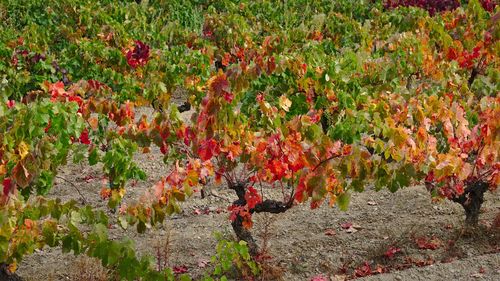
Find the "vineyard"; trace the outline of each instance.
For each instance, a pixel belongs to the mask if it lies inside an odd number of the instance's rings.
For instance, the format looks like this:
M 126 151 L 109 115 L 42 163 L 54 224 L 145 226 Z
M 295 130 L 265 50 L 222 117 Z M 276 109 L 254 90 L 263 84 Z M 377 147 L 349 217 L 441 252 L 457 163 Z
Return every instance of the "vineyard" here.
M 500 10 L 498 0 L 189 0 L 1 0 L 0 13 L 0 280 L 208 280 L 383 280 L 500 280 L 500 107 Z

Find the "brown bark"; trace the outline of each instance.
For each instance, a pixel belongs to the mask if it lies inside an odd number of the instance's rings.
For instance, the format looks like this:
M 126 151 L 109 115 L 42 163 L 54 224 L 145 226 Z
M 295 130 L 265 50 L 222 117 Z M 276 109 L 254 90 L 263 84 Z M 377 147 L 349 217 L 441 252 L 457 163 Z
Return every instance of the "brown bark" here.
M 259 253 L 259 248 L 257 243 L 253 237 L 250 231 L 243 226 L 243 218 L 238 214 L 235 219 L 232 223 L 232 227 L 238 239 L 246 242 L 249 248 L 249 252 L 253 257 Z M 286 203 L 274 200 L 269 200 L 269 199 L 257 204 L 254 208 L 249 211 L 252 213 L 259 213 L 264 212 L 275 213 L 275 214 L 284 212 L 292 207 L 293 200 Z M 247 186 L 243 183 L 238 183 L 229 187 L 237 193 L 238 199 L 232 203 L 237 206 L 245 206 L 247 203 L 245 198 L 246 188 Z
M 481 206 L 484 201 L 484 194 L 488 189 L 488 183 L 480 181 L 476 181 L 478 182 L 473 182 L 467 185 L 465 189 L 463 194 L 458 197 L 453 198 L 453 201 L 458 203 L 464 208 L 466 217 L 465 222 L 467 226 L 471 226 L 473 227 L 478 225 Z

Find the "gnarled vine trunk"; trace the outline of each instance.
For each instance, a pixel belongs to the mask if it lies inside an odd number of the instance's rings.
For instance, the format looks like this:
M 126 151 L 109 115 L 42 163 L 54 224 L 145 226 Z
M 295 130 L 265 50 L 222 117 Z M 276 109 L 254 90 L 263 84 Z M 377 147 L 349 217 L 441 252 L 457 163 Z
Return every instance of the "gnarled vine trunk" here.
M 257 243 L 253 237 L 250 231 L 244 227 L 243 222 L 243 218 L 237 213 L 236 219 L 232 221 L 232 227 L 238 239 L 246 242 L 249 248 L 249 252 L 253 257 L 259 253 L 259 248 Z M 289 202 L 283 202 L 269 199 L 255 205 L 255 207 L 250 210 L 250 213 L 258 213 L 262 212 L 277 213 L 281 213 L 287 210 L 292 207 L 293 203 L 293 199 L 290 199 Z M 233 202 L 233 206 L 245 206 L 247 203 L 245 196 L 247 185 L 244 183 L 238 183 L 233 185 L 229 184 L 229 188 L 234 190 L 236 192 L 238 199 Z
M 477 181 L 469 184 L 466 187 L 463 194 L 461 196 L 453 198 L 452 200 L 460 204 L 464 208 L 466 216 L 465 220 L 466 226 L 477 226 L 479 221 L 479 216 L 481 207 L 484 200 L 484 194 L 488 189 L 488 183 L 481 181 Z

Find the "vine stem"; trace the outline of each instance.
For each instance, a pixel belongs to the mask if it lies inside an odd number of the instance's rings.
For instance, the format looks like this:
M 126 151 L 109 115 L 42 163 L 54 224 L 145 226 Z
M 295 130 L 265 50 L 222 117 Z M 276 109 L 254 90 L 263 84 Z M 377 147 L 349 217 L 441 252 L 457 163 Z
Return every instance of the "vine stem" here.
M 80 196 L 85 205 L 89 204 L 88 203 L 86 199 L 81 192 L 77 186 L 72 182 L 65 178 L 60 176 L 56 176 L 56 178 L 60 179 L 68 183 L 75 188 L 78 193 Z
M 340 154 L 336 154 L 321 161 L 312 169 L 313 172 L 322 165 L 327 162 L 334 159 L 339 157 L 341 156 Z

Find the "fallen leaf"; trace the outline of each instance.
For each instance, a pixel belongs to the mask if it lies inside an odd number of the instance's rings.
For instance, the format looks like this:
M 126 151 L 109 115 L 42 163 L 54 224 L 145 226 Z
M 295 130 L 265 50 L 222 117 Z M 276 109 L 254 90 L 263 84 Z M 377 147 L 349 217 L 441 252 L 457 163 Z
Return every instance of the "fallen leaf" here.
M 390 246 L 388 250 L 384 253 L 384 256 L 389 259 L 393 259 L 394 255 L 402 251 L 400 250 L 402 249 L 392 246 Z
M 179 265 L 181 266 L 174 266 L 173 269 L 174 273 L 177 274 L 183 274 L 188 272 L 188 270 L 187 266 L 183 265 Z
M 328 281 L 328 278 L 325 276 L 320 274 L 320 275 L 315 276 L 310 279 L 310 281 Z
M 372 275 L 372 271 L 371 267 L 369 263 L 365 261 L 363 265 L 357 268 L 356 268 L 354 272 L 356 277 L 363 277 L 367 276 Z
M 325 235 L 330 236 L 332 236 L 336 235 L 336 231 L 334 230 L 335 229 L 329 228 L 325 230 Z
M 433 259 L 429 257 L 427 260 L 415 260 L 414 263 L 417 267 L 422 267 L 432 265 L 436 262 Z
M 209 260 L 201 259 L 198 262 L 198 267 L 203 268 L 205 268 L 210 262 Z
M 349 222 L 344 222 L 346 223 L 343 223 L 340 225 L 342 229 L 347 229 L 351 228 L 353 224 Z
M 89 183 L 95 180 L 97 178 L 91 175 L 88 175 L 83 178 L 83 180 L 87 183 Z
M 425 237 L 420 237 L 415 239 L 415 241 L 419 249 L 424 249 L 435 250 L 440 247 L 441 243 L 439 239 L 435 238 L 429 239 Z
M 387 268 L 379 264 L 377 264 L 376 269 L 375 268 L 374 273 L 379 274 L 381 274 L 387 272 Z
M 340 275 L 335 275 L 330 277 L 331 281 L 344 281 L 348 279 L 347 275 L 339 274 Z
M 340 225 L 342 229 L 346 230 L 347 233 L 354 233 L 363 228 L 360 225 L 351 223 L 352 222 L 345 222 Z
M 348 233 L 354 233 L 358 231 L 356 228 L 352 227 L 349 228 L 345 231 Z
M 352 227 L 358 230 L 363 229 L 363 227 L 361 225 L 357 224 L 353 224 Z
M 482 278 L 484 275 L 480 273 L 473 273 L 475 274 L 471 274 L 471 277 L 478 278 Z

